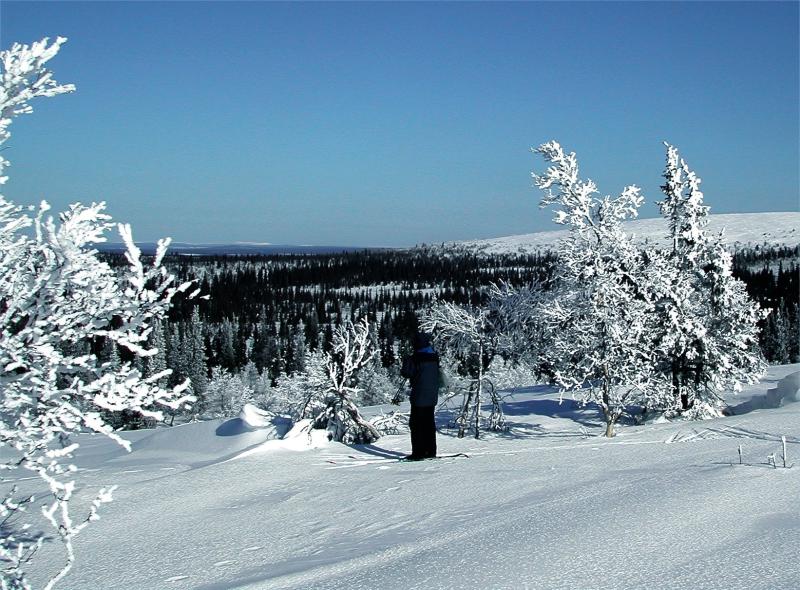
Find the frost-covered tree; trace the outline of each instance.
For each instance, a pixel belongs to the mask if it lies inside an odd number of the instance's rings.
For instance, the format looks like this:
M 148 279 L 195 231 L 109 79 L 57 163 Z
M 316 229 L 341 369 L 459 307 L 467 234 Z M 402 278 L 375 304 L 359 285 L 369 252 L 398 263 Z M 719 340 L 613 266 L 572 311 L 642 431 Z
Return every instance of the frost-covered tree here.
M 202 332 L 202 325 L 197 307 L 193 307 L 191 318 L 186 328 L 183 340 L 183 351 L 186 356 L 187 375 L 191 382 L 192 394 L 197 398 L 199 406 L 203 404 L 208 381 L 205 344 Z
M 787 364 L 792 362 L 791 345 L 791 324 L 786 309 L 785 302 L 781 300 L 779 307 L 770 314 L 766 321 L 764 332 L 761 336 L 765 343 L 763 347 L 766 355 L 770 361 L 776 364 Z
M 361 390 L 357 385 L 359 372 L 369 364 L 378 352 L 374 342 L 370 337 L 370 325 L 366 318 L 354 324 L 347 319 L 333 331 L 332 348 L 327 354 L 326 368 L 328 379 L 328 387 L 325 407 L 315 419 L 315 427 L 327 429 L 331 440 L 347 443 L 364 444 L 373 442 L 381 436 L 376 428 L 362 417 L 355 401 Z
M 462 307 L 449 302 L 441 302 L 426 310 L 421 316 L 419 324 L 422 330 L 432 333 L 438 349 L 458 362 L 458 372 L 469 377 L 460 410 L 456 420 L 458 427 L 458 436 L 463 437 L 470 428 L 478 439 L 481 431 L 481 405 L 488 391 L 488 398 L 492 405 L 492 409 L 488 422 L 489 429 L 496 430 L 504 429 L 505 421 L 500 396 L 492 381 L 485 375 L 497 353 L 498 343 L 498 335 L 487 307 Z
M 232 374 L 228 371 L 220 367 L 213 367 L 210 381 L 206 384 L 205 397 L 206 402 L 204 416 L 212 418 L 237 416 L 245 405 L 253 402 L 255 395 L 254 390 L 247 381 L 244 374 Z
M 219 361 L 222 367 L 233 371 L 237 365 L 235 348 L 234 343 L 234 335 L 236 328 L 229 319 L 224 319 L 217 336 L 219 342 L 218 347 L 220 351 Z M 258 360 L 255 361 L 260 371 L 264 367 L 266 363 L 259 364 Z
M 141 371 L 144 378 L 152 377 L 153 375 L 165 375 L 165 371 L 168 369 L 167 360 L 168 359 L 166 333 L 166 321 L 155 322 L 147 342 L 147 348 L 154 352 L 151 356 L 145 357 L 141 360 Z M 176 409 L 166 409 L 167 421 L 169 425 L 173 425 L 176 416 L 182 412 L 188 410 L 188 406 L 184 406 Z M 155 382 L 161 387 L 167 387 L 169 382 L 169 377 L 163 376 Z M 142 426 L 149 427 L 150 423 L 144 422 Z
M 142 373 L 145 378 L 150 377 L 154 375 L 163 374 L 167 367 L 166 344 L 164 326 L 164 322 L 158 322 L 153 325 L 147 344 L 149 349 L 153 351 L 153 354 L 144 358 L 142 365 Z M 166 385 L 166 379 L 162 377 L 158 382 L 161 386 Z
M 662 215 L 667 219 L 672 245 L 664 259 L 652 265 L 651 281 L 657 303 L 658 314 L 656 347 L 660 355 L 660 370 L 671 382 L 673 409 L 702 416 L 719 414 L 722 404 L 719 394 L 725 388 L 740 389 L 742 384 L 755 382 L 763 372 L 765 364 L 758 345 L 758 323 L 764 316 L 758 305 L 750 300 L 743 283 L 732 276 L 732 260 L 722 243 L 723 236 L 709 236 L 707 229 L 709 207 L 705 205 L 699 177 L 691 170 L 673 146 L 667 144 L 667 160 L 662 189 L 665 196 L 659 203 Z
M 549 300 L 548 284 L 536 281 L 526 286 L 514 287 L 507 283 L 491 284 L 488 295 L 487 310 L 495 332 L 497 352 L 502 357 L 503 365 L 513 370 L 516 375 L 529 375 L 535 378 L 528 382 L 535 382 L 548 371 L 546 359 L 543 353 L 549 348 L 550 333 L 546 324 L 541 317 L 540 309 L 544 302 Z
M 74 561 L 73 538 L 97 517 L 100 505 L 111 500 L 113 487 L 101 490 L 84 519 L 70 514 L 70 500 L 75 490 L 69 460 L 79 447 L 70 441 L 70 434 L 86 431 L 102 433 L 129 449 L 129 443 L 117 435 L 102 418 L 103 413 L 128 409 L 160 421 L 162 408 L 175 408 L 188 399 L 181 394 L 189 383 L 168 391 L 158 384 L 169 372 L 143 377 L 132 362 L 108 362 L 89 352 L 88 343 L 106 340 L 133 357 L 147 357 L 156 353 L 146 345 L 152 328 L 162 320 L 174 294 L 189 288 L 189 283 L 175 287 L 161 263 L 169 241 L 160 241 L 152 265 L 144 266 L 128 225 L 117 226 L 127 249 L 127 267 L 118 273 L 99 258 L 91 245 L 103 241 L 112 225 L 102 203 L 85 206 L 74 204 L 56 220 L 46 214 L 50 207 L 43 201 L 33 215 L 0 195 L 0 431 L 0 445 L 3 449 L 0 510 L 0 570 L 3 588 L 31 588 L 24 571 L 27 563 L 47 536 L 33 523 L 32 497 L 20 497 L 8 479 L 18 469 L 26 469 L 42 479 L 49 491 L 38 512 L 52 528 L 52 536 L 62 541 L 66 560 L 44 587 L 51 588 L 71 569 Z M 15 116 L 32 112 L 30 100 L 74 91 L 73 85 L 59 85 L 45 66 L 66 39 L 58 38 L 52 45 L 46 38 L 29 46 L 18 44 L 0 53 L 0 145 L 10 137 L 9 127 Z M 0 185 L 6 181 L 7 161 L 0 156 Z
M 252 397 L 250 403 L 258 407 L 266 409 L 270 402 L 272 395 L 271 381 L 266 371 L 259 372 L 254 362 L 251 359 L 243 368 L 239 375 L 242 381 L 252 392 Z
M 623 229 L 622 221 L 635 217 L 643 199 L 637 186 L 627 186 L 617 198 L 596 196 L 597 186 L 590 180 L 580 180 L 576 154 L 567 154 L 557 142 L 549 142 L 536 149 L 551 165 L 543 175 L 533 175 L 536 185 L 546 192 L 540 205 L 555 207 L 556 222 L 570 227 L 570 237 L 559 244 L 554 297 L 540 309 L 544 320 L 548 324 L 552 340 L 546 354 L 554 378 L 564 391 L 570 391 L 584 403 L 593 402 L 601 408 L 606 424 L 606 436 L 614 436 L 614 426 L 628 405 L 635 403 L 652 404 L 664 390 L 660 377 L 653 367 L 652 336 L 655 329 L 653 307 L 643 270 L 646 262 Z
M 305 368 L 305 360 L 308 349 L 306 342 L 306 330 L 302 319 L 293 330 L 291 346 L 292 350 L 292 357 L 291 361 L 287 366 L 287 373 L 297 373 L 302 372 Z
M 292 374 L 279 376 L 271 390 L 267 409 L 276 413 L 288 415 L 295 421 L 312 419 L 321 413 L 325 407 L 326 393 L 328 389 L 327 357 L 321 350 L 307 352 L 304 361 L 304 371 Z M 263 374 L 268 377 L 266 370 Z

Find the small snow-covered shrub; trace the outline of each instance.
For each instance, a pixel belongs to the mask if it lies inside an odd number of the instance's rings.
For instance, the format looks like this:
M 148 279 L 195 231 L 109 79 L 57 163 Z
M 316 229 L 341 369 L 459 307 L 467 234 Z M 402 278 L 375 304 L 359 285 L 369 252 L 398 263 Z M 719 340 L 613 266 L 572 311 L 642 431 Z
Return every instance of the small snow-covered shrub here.
M 328 389 L 328 378 L 326 366 L 327 358 L 322 351 L 306 352 L 303 363 L 304 370 L 288 375 L 281 375 L 271 393 L 266 407 L 274 412 L 289 415 L 293 420 L 298 421 L 309 419 L 318 415 L 325 409 L 325 396 Z
M 387 435 L 404 434 L 409 432 L 409 414 L 392 411 L 387 413 L 376 416 L 370 419 L 370 422 L 381 435 Z
M 328 386 L 324 409 L 315 416 L 315 427 L 326 428 L 330 439 L 348 444 L 361 444 L 372 443 L 380 437 L 378 430 L 362 417 L 355 400 L 362 391 L 358 386 L 358 376 L 364 367 L 368 366 L 378 352 L 370 336 L 368 320 L 364 318 L 356 324 L 348 321 L 334 330 L 332 350 L 327 355 L 326 370 L 328 378 Z
M 491 405 L 491 412 L 487 420 L 487 427 L 492 430 L 501 430 L 505 428 L 505 417 L 498 389 L 489 375 L 493 362 L 497 359 L 502 339 L 500 330 L 498 308 L 494 305 L 461 307 L 449 302 L 438 302 L 420 315 L 420 328 L 433 334 L 437 347 L 443 354 L 446 363 L 453 363 L 448 371 L 458 376 L 450 380 L 448 397 L 451 393 L 463 394 L 463 402 L 456 418 L 459 439 L 471 428 L 476 439 L 480 437 L 482 418 L 481 405 L 487 397 Z
M 233 374 L 220 367 L 213 367 L 211 378 L 207 385 L 205 393 L 205 407 L 204 416 L 213 418 L 234 416 L 240 413 L 244 406 L 253 402 L 255 394 L 253 388 L 247 383 L 242 374 Z

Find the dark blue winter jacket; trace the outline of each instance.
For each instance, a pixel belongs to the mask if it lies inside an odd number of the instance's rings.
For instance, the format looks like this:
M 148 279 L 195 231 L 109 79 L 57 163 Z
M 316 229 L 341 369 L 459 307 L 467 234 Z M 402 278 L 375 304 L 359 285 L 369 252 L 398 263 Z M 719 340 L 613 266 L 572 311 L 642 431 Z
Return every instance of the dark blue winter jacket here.
M 410 357 L 405 357 L 401 372 L 402 376 L 410 379 L 411 387 L 410 401 L 413 406 L 424 407 L 436 406 L 438 400 L 440 381 L 439 358 L 438 353 L 418 351 Z

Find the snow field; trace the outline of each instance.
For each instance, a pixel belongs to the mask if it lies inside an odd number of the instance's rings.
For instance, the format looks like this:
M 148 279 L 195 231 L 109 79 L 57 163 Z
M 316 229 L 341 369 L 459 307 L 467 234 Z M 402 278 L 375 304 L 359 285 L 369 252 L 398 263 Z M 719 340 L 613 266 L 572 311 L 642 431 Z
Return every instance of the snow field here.
M 724 229 L 726 243 L 734 247 L 753 246 L 765 244 L 777 246 L 794 246 L 800 243 L 800 211 L 788 212 L 745 213 L 737 214 L 709 214 L 709 224 L 707 228 L 710 235 L 715 235 Z M 488 253 L 533 253 L 552 249 L 557 242 L 569 236 L 569 230 L 564 229 L 478 240 L 463 241 L 456 244 L 482 250 Z M 663 247 L 669 245 L 667 222 L 663 217 L 626 221 L 624 225 L 625 231 L 633 235 L 634 243 L 641 244 L 647 242 L 657 247 Z
M 439 453 L 467 452 L 471 457 L 403 464 L 388 459 L 409 452 L 408 436 L 384 436 L 374 445 L 348 447 L 315 439 L 316 449 L 300 445 L 298 436 L 276 441 L 272 426 L 225 437 L 215 434 L 225 423 L 202 423 L 135 434 L 132 454 L 119 453 L 93 437 L 77 473 L 81 500 L 87 502 L 101 485 L 120 484 L 113 503 L 103 508 L 101 519 L 76 539 L 77 564 L 63 586 L 74 590 L 169 588 L 193 589 L 374 588 L 620 589 L 624 588 L 788 590 L 800 587 L 797 541 L 800 535 L 800 405 L 787 398 L 782 406 L 760 409 L 770 389 L 786 390 L 800 366 L 772 367 L 765 380 L 736 397 L 733 407 L 758 409 L 718 420 L 621 426 L 616 439 L 601 438 L 601 420 L 589 409 L 579 409 L 568 400 L 557 406 L 557 393 L 546 387 L 529 388 L 510 399 L 512 432 L 476 440 L 439 433 Z M 780 435 L 786 435 L 792 470 L 766 466 L 767 454 L 780 455 Z M 36 565 L 42 572 L 58 563 L 57 544 L 45 550 Z M 742 444 L 745 465 L 738 465 L 737 445 Z

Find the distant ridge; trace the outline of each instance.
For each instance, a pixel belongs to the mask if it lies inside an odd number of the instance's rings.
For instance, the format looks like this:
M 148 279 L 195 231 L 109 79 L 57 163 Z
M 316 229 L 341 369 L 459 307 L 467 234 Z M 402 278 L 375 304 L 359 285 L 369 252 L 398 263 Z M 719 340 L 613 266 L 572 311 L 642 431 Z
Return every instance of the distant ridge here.
M 768 212 L 764 213 L 724 214 L 710 215 L 707 229 L 714 235 L 725 229 L 725 242 L 733 249 L 757 245 L 784 246 L 796 246 L 800 244 L 800 212 Z M 555 230 L 534 233 L 478 240 L 451 242 L 451 245 L 479 250 L 488 254 L 511 253 L 533 253 L 552 249 L 559 240 L 569 237 L 569 230 Z M 626 230 L 633 235 L 637 243 L 649 243 L 657 247 L 667 247 L 669 243 L 666 220 L 660 217 L 630 221 L 625 223 Z
M 282 245 L 278 244 L 243 242 L 211 244 L 201 244 L 181 242 L 171 242 L 167 253 L 191 256 L 203 256 L 226 255 L 242 256 L 251 255 L 299 255 L 332 254 L 370 250 L 384 250 L 380 248 L 349 246 Z M 98 251 L 118 253 L 124 252 L 126 248 L 123 243 L 102 243 L 93 245 Z M 154 254 L 157 246 L 156 242 L 137 242 L 136 244 L 145 256 Z

